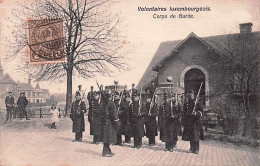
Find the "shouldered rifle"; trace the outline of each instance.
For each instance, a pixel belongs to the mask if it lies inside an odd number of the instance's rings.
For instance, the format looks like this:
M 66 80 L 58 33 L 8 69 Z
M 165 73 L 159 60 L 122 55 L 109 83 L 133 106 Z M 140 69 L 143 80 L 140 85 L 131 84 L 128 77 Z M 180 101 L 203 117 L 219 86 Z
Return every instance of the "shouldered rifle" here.
M 194 107 L 192 113 L 194 114 L 195 113 L 195 109 L 198 102 L 198 100 L 201 90 L 203 83 L 203 81 L 201 84 L 196 98 Z
M 121 101 L 122 101 L 123 91 L 122 92 L 120 96 L 119 105 L 117 109 L 118 109 L 118 113 L 119 113 Z
M 139 102 L 139 106 L 138 113 L 139 117 L 141 115 L 141 111 L 142 101 L 141 103 L 142 97 L 142 83 L 141 85 L 140 95 Z
M 153 100 L 155 103 L 154 98 L 157 91 L 157 88 L 156 88 L 153 95 L 150 105 L 149 112 L 148 110 L 148 115 L 151 116 L 151 110 L 154 105 L 153 104 Z
M 172 101 L 172 97 L 170 96 L 171 98 L 170 101 L 170 105 L 171 117 L 175 117 L 174 116 L 172 108 L 173 106 Z M 171 84 L 170 86 L 170 94 L 171 95 Z
M 99 89 L 100 95 L 99 93 L 99 98 L 98 103 L 100 103 L 101 99 L 102 95 L 101 97 L 102 93 L 102 92 L 101 88 L 98 83 L 96 79 L 96 83 Z

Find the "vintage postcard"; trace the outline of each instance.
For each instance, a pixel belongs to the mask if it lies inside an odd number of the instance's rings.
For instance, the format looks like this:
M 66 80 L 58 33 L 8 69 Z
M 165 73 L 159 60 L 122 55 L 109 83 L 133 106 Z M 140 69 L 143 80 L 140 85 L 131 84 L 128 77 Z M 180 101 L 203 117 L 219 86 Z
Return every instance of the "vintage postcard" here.
M 259 66 L 260 50 L 260 0 L 83 0 L 0 0 L 0 166 L 60 166 L 125 165 L 146 166 L 183 165 L 206 166 L 259 165 L 260 161 L 260 104 Z

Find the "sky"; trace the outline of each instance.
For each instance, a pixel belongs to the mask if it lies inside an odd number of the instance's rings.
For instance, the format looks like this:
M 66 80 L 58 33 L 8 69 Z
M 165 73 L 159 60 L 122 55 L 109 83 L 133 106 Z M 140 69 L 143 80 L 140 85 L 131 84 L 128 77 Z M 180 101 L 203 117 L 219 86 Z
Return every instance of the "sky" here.
M 137 85 L 142 76 L 159 46 L 160 43 L 165 41 L 180 40 L 185 38 L 192 32 L 201 37 L 219 35 L 230 33 L 239 33 L 239 23 L 253 22 L 253 31 L 260 31 L 260 0 L 130 0 L 118 0 L 118 2 L 112 6 L 112 13 L 118 14 L 122 18 L 121 23 L 123 25 L 121 31 L 122 35 L 125 36 L 126 43 L 125 47 L 132 49 L 125 57 L 131 60 L 128 61 L 130 69 L 129 71 L 111 73 L 116 77 L 105 77 L 99 76 L 85 80 L 76 76 L 74 78 L 73 87 L 73 91 L 76 91 L 78 85 L 80 84 L 89 91 L 91 84 L 97 90 L 96 79 L 100 84 L 107 85 L 112 85 L 115 79 L 121 84 L 131 87 L 132 82 Z M 15 81 L 19 80 L 22 82 L 26 82 L 28 78 L 28 74 L 15 70 L 18 62 L 12 61 L 3 61 L 4 57 L 8 55 L 7 46 L 8 44 L 6 39 L 11 38 L 12 34 L 9 27 L 6 18 L 10 16 L 12 11 L 17 8 L 16 0 L 0 0 L 0 57 L 4 71 L 10 75 Z M 45 88 L 49 89 L 51 93 L 66 93 L 66 81 L 63 82 L 39 82 L 41 88 Z M 169 11 L 169 7 L 208 7 L 211 11 L 192 12 L 176 11 Z M 138 11 L 138 7 L 146 8 L 157 7 L 167 8 L 167 12 L 157 11 Z M 194 18 L 178 18 L 178 14 L 192 14 Z M 167 18 L 161 19 L 153 18 L 154 14 L 161 15 L 167 15 Z M 171 14 L 176 15 L 177 18 L 170 18 Z M 32 83 L 36 86 L 36 81 Z

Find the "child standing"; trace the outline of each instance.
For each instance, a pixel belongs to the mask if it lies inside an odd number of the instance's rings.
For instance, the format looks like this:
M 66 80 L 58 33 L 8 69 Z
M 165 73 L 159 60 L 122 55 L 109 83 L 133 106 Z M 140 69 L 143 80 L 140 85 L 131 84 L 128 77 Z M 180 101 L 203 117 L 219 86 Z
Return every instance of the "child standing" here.
M 59 121 L 59 117 L 58 119 L 59 115 L 59 111 L 57 110 L 55 105 L 52 105 L 51 107 L 51 111 L 50 112 L 52 115 L 52 123 L 51 128 L 57 129 L 56 128 L 55 122 L 56 123 L 60 122 Z

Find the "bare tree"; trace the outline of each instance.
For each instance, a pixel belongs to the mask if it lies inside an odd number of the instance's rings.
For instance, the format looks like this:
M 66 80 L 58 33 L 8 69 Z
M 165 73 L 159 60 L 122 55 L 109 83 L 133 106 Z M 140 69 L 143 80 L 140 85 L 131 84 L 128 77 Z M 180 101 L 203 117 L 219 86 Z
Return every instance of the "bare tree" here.
M 16 56 L 23 51 L 28 45 L 28 41 L 26 31 L 27 28 L 26 19 L 31 18 L 43 19 L 50 18 L 61 18 L 64 20 L 65 42 L 66 62 L 51 64 L 44 64 L 35 66 L 29 65 L 25 58 L 21 58 L 25 65 L 27 70 L 39 81 L 42 80 L 54 80 L 66 78 L 67 82 L 66 107 L 66 113 L 70 109 L 72 101 L 72 84 L 73 76 L 78 75 L 87 79 L 95 76 L 99 74 L 111 76 L 112 71 L 117 70 L 126 70 L 127 67 L 124 56 L 126 52 L 122 51 L 122 40 L 118 26 L 120 26 L 119 16 L 111 14 L 110 6 L 113 3 L 106 0 L 35 0 L 30 4 L 23 4 L 19 3 L 19 9 L 14 12 L 15 21 L 13 21 L 13 25 L 15 25 L 13 32 L 15 40 L 13 45 L 14 49 L 14 56 Z
M 221 50 L 219 51 L 223 53 L 223 56 L 217 60 L 217 68 L 223 73 L 231 80 L 222 81 L 226 83 L 223 87 L 224 90 L 221 92 L 230 92 L 233 96 L 237 96 L 238 101 L 238 105 L 241 105 L 245 118 L 245 123 L 243 131 L 243 136 L 245 136 L 248 128 L 249 130 L 252 119 L 255 115 L 257 109 L 250 107 L 257 104 L 256 97 L 257 99 L 257 87 L 259 87 L 259 65 L 260 35 L 257 33 L 241 33 L 243 34 L 228 35 L 215 45 Z M 229 85 L 232 81 L 232 86 Z

